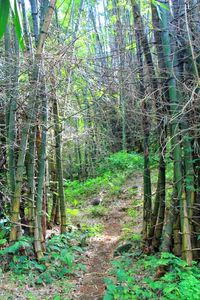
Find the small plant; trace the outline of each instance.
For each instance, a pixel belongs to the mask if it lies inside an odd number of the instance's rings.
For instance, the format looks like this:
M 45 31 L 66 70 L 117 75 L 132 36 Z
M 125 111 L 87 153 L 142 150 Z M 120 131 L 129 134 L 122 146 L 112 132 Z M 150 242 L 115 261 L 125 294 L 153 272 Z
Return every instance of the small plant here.
M 97 207 L 92 207 L 91 210 L 91 215 L 94 217 L 102 217 L 106 215 L 107 215 L 108 211 L 107 208 L 106 208 L 103 206 L 95 206 Z
M 100 235 L 103 231 L 103 225 L 101 224 L 95 224 L 91 226 L 85 225 L 87 224 L 82 224 L 82 230 L 87 231 L 88 233 L 88 237 L 96 236 Z
M 118 152 L 105 159 L 104 160 L 97 170 L 97 171 L 98 174 L 102 174 L 108 171 L 114 172 L 119 171 L 127 171 L 127 170 L 131 171 L 142 168 L 143 164 L 143 159 L 141 155 L 134 153 L 128 153 L 124 151 L 119 151 L 121 152 Z
M 140 242 L 142 238 L 141 235 L 142 234 L 138 234 L 136 233 L 132 235 L 131 240 L 135 242 Z
M 8 238 L 10 230 L 9 220 L 6 218 L 2 219 L 0 221 L 0 249 L 6 245 Z
M 132 197 L 137 196 L 138 192 L 138 189 L 136 188 L 131 188 L 127 190 L 127 197 L 131 198 Z
M 72 216 L 77 216 L 79 214 L 79 210 L 78 209 L 74 209 L 68 208 L 66 209 L 67 215 Z
M 128 211 L 128 215 L 133 218 L 137 218 L 138 214 L 138 212 L 133 208 L 129 208 Z
M 16 277 L 16 280 L 21 280 L 19 281 L 28 283 L 29 285 L 42 284 L 49 284 L 57 280 L 68 276 L 77 270 L 80 269 L 84 270 L 84 265 L 81 264 L 80 259 L 86 240 L 89 236 L 89 230 L 82 229 L 56 236 L 54 236 L 47 241 L 46 248 L 46 252 L 43 258 L 39 261 L 36 260 L 33 249 L 33 242 L 31 238 L 24 237 L 12 245 L 0 251 L 0 262 L 4 272 L 10 269 Z
M 194 265 L 191 267 L 187 266 L 187 263 L 174 255 L 169 253 L 162 253 L 160 257 L 152 256 L 145 256 L 137 261 L 134 261 L 126 256 L 112 262 L 113 266 L 111 274 L 114 279 L 109 278 L 105 279 L 107 289 L 103 299 L 105 300 L 118 299 L 156 299 L 161 299 L 165 300 L 169 299 L 192 300 L 196 300 L 200 299 L 200 292 L 199 288 L 200 276 L 200 270 Z M 161 277 L 157 276 L 158 271 L 161 266 L 165 266 L 165 271 Z

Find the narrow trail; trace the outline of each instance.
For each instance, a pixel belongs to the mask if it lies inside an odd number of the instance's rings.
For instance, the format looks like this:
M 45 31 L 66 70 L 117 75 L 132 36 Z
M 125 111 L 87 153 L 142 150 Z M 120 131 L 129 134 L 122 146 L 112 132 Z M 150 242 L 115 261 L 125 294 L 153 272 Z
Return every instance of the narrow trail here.
M 134 200 L 142 199 L 142 175 L 136 175 L 128 180 L 122 190 L 121 195 L 117 198 L 110 200 L 105 204 L 109 209 L 109 214 L 103 218 L 103 222 L 104 230 L 101 236 L 91 238 L 89 243 L 88 250 L 83 259 L 87 269 L 86 273 L 83 273 L 81 277 L 74 280 L 75 287 L 73 293 L 69 299 L 73 300 L 77 299 L 82 300 L 102 300 L 105 289 L 104 278 L 109 276 L 109 271 L 111 267 L 111 261 L 113 258 L 113 254 L 116 248 L 119 243 L 122 232 L 123 225 L 130 221 L 131 217 L 128 216 L 127 211 L 133 204 Z M 134 186 L 137 187 L 136 194 L 129 198 L 126 192 Z M 141 229 L 140 225 L 137 225 L 133 230 L 133 232 L 138 233 Z M 140 224 L 140 220 L 138 220 L 137 224 Z

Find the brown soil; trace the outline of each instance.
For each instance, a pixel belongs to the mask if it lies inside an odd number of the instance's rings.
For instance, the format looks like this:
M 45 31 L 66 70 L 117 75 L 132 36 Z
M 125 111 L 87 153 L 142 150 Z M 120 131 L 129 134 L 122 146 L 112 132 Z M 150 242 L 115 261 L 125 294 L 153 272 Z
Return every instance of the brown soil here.
M 83 259 L 87 267 L 87 272 L 82 274 L 82 276 L 75 279 L 75 288 L 70 298 L 73 300 L 77 299 L 82 300 L 99 300 L 103 299 L 103 295 L 105 290 L 104 278 L 109 276 L 109 271 L 111 267 L 111 260 L 113 259 L 113 255 L 114 251 L 119 243 L 122 234 L 122 230 L 123 224 L 130 221 L 132 219 L 127 216 L 127 209 L 133 205 L 134 199 L 141 199 L 141 192 L 142 180 L 141 175 L 133 179 L 129 180 L 126 184 L 119 199 L 115 199 L 106 203 L 109 209 L 109 215 L 103 218 L 104 231 L 100 237 L 95 237 L 90 240 L 88 250 Z M 133 186 L 137 186 L 135 195 L 129 199 L 127 193 Z M 141 231 L 141 223 L 139 219 L 136 223 L 140 223 L 134 230 L 135 234 Z

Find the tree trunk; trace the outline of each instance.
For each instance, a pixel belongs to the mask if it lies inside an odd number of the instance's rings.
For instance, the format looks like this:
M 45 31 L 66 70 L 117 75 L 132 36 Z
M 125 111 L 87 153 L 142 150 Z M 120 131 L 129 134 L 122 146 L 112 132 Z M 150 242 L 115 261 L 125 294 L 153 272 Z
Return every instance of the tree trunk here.
M 63 176 L 62 154 L 61 136 L 62 130 L 60 123 L 59 116 L 58 102 L 57 99 L 55 85 L 55 79 L 54 74 L 52 74 L 51 81 L 52 87 L 52 91 L 51 95 L 53 104 L 54 124 L 55 144 L 56 142 L 55 148 L 56 146 L 55 152 L 56 150 L 56 171 L 58 183 L 58 189 L 60 208 L 61 219 L 61 223 L 60 227 L 61 233 L 65 233 L 66 231 L 66 211 L 64 187 Z
M 192 262 L 192 255 L 191 238 L 190 233 L 188 228 L 189 226 L 188 217 L 186 207 L 186 199 L 182 195 L 183 188 L 182 175 L 182 156 L 180 144 L 179 142 L 180 138 L 179 126 L 179 122 L 175 116 L 178 112 L 178 106 L 179 102 L 177 90 L 176 85 L 176 81 L 174 76 L 173 61 L 171 55 L 171 47 L 170 34 L 168 30 L 169 27 L 168 12 L 166 9 L 161 8 L 162 12 L 162 17 L 160 20 L 160 24 L 162 32 L 162 39 L 163 51 L 165 59 L 165 64 L 169 75 L 168 86 L 169 90 L 170 110 L 173 120 L 171 123 L 171 142 L 173 150 L 174 165 L 175 183 L 175 187 L 177 191 L 177 196 L 180 207 L 180 216 L 182 235 L 182 242 L 183 246 L 182 251 L 183 257 L 185 257 L 190 266 Z M 169 4 L 165 1 L 161 2 L 165 4 Z

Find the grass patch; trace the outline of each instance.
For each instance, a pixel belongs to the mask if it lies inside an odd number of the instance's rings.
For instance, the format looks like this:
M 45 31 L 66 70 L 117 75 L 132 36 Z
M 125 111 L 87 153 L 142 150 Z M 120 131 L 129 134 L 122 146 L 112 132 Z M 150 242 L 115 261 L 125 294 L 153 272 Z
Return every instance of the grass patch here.
M 102 189 L 106 189 L 110 195 L 119 195 L 121 187 L 125 183 L 127 176 L 134 172 L 136 170 L 140 170 L 143 166 L 143 156 L 135 153 L 119 152 L 106 158 L 102 161 L 99 164 L 96 171 L 97 176 L 94 178 L 90 178 L 83 182 L 79 182 L 78 180 L 72 181 L 68 180 L 65 184 L 65 192 L 67 201 L 73 205 L 73 206 L 77 206 L 82 203 L 86 199 L 92 195 L 99 193 Z
M 104 159 L 104 160 L 100 165 L 97 170 L 97 174 L 101 175 L 109 171 L 112 173 L 115 173 L 119 171 L 125 171 L 127 172 L 128 170 L 132 172 L 133 170 L 137 170 L 143 167 L 143 156 L 137 153 L 129 153 L 122 151 L 120 151 Z
M 128 216 L 129 216 L 136 219 L 138 215 L 138 211 L 137 211 L 133 208 L 129 208 L 128 211 Z

